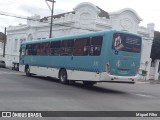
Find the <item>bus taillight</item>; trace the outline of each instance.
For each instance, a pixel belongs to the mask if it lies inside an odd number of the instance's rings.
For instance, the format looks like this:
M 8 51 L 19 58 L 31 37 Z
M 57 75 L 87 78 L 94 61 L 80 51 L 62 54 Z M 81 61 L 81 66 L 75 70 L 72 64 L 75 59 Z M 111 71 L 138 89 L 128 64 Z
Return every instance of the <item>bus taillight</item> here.
M 110 73 L 110 65 L 109 64 L 110 63 L 106 64 L 106 72 L 109 73 Z

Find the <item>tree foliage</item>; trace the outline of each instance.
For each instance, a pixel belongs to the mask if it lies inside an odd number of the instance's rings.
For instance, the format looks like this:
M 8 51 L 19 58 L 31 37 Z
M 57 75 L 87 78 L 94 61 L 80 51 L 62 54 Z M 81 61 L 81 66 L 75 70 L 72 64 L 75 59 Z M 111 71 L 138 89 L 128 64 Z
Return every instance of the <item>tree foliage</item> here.
M 156 31 L 154 33 L 154 38 L 151 51 L 151 57 L 153 61 L 156 59 L 160 59 L 160 32 Z

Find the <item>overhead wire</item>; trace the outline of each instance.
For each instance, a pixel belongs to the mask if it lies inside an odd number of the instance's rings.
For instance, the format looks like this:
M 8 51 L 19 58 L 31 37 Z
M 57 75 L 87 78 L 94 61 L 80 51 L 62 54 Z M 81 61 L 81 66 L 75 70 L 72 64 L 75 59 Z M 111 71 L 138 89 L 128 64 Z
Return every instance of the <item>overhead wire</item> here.
M 15 17 L 16 18 L 28 20 L 37 21 L 42 23 L 46 23 L 51 24 L 49 22 L 45 21 L 40 21 L 40 19 L 34 19 L 30 17 L 26 17 L 18 15 L 16 15 L 12 13 L 8 13 L 0 11 L 0 15 L 11 17 Z M 79 29 L 83 30 L 87 30 L 95 32 L 96 30 L 84 28 L 73 26 L 66 25 L 62 24 L 54 23 L 52 24 L 57 25 L 71 28 Z

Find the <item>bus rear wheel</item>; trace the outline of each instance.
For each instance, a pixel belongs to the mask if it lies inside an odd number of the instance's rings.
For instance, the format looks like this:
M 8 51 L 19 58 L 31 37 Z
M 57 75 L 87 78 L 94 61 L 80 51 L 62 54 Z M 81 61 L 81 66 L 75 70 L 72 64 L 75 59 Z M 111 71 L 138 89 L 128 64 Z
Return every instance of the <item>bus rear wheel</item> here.
M 69 82 L 67 79 L 67 73 L 65 69 L 61 69 L 63 70 L 60 70 L 59 75 L 59 79 L 62 84 L 68 84 Z
M 97 83 L 93 81 L 83 81 L 83 84 L 88 86 L 92 86 Z

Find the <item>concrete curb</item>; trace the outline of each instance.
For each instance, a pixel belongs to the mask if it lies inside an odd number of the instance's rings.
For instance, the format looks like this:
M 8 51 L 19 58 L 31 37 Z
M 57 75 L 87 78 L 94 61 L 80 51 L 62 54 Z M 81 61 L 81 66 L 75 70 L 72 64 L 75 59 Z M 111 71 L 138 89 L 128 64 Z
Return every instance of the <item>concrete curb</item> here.
M 135 83 L 146 84 L 160 84 L 160 80 L 149 80 L 145 81 L 141 80 L 143 81 L 140 80 Z
M 150 82 L 142 82 L 144 81 L 140 82 L 141 81 L 135 83 L 142 84 L 150 84 Z

